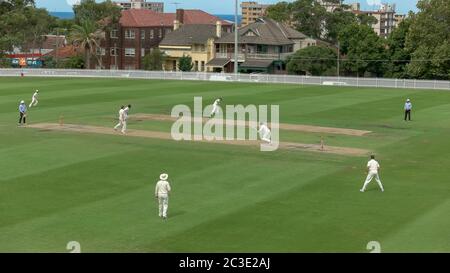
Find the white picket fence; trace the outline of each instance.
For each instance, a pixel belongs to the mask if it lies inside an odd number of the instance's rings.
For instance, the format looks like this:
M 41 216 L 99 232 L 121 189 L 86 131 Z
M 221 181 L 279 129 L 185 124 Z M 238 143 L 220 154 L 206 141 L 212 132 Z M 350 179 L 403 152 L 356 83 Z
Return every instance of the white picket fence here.
M 18 77 L 22 76 L 29 77 L 86 77 L 109 78 L 155 79 L 170 80 L 187 80 L 210 81 L 237 82 L 272 83 L 283 84 L 314 85 L 348 86 L 361 87 L 389 88 L 425 89 L 438 90 L 450 90 L 450 81 L 426 80 L 395 79 L 381 78 L 363 78 L 341 77 L 323 77 L 267 74 L 237 74 L 194 72 L 149 71 L 131 70 L 86 70 L 64 69 L 0 69 L 0 77 L 5 76 Z

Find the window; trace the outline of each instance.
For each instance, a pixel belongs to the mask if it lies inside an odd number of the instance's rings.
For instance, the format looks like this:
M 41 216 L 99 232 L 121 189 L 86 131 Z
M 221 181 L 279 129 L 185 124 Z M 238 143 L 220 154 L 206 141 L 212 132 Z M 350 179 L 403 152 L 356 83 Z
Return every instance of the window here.
M 163 29 L 161 27 L 159 30 L 159 38 L 162 38 L 163 33 Z
M 125 39 L 135 39 L 135 31 L 133 30 L 126 30 L 125 33 Z
M 96 50 L 96 55 L 99 56 L 105 56 L 106 54 L 106 52 L 105 48 L 101 48 L 97 47 Z
M 118 38 L 118 30 L 116 29 L 112 29 L 114 30 L 111 30 L 110 34 L 110 38 Z
M 135 48 L 125 48 L 125 56 L 130 57 L 134 57 L 135 55 Z
M 150 39 L 153 39 L 154 37 L 154 29 L 151 29 L 150 32 Z
M 141 48 L 141 57 L 144 57 L 145 55 L 145 48 Z
M 143 40 L 145 39 L 145 30 L 141 30 L 140 33 L 142 41 Z
M 110 55 L 113 56 L 118 56 L 118 53 L 117 48 L 113 47 L 110 49 Z
M 198 71 L 198 63 L 199 65 L 198 61 L 195 61 L 194 64 L 194 71 Z
M 203 52 L 205 52 L 205 45 L 201 45 L 200 51 Z
M 205 61 L 201 61 L 201 67 L 200 71 L 205 71 Z

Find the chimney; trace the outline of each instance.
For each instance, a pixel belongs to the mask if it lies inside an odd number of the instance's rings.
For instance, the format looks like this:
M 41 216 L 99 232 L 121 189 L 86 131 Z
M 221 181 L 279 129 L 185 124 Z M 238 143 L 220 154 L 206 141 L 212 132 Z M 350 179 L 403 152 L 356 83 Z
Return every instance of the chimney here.
M 218 20 L 216 23 L 216 35 L 219 39 L 222 35 L 222 22 Z
M 184 10 L 182 9 L 177 9 L 176 12 L 176 20 L 178 20 L 180 24 L 183 24 L 184 22 Z
M 173 22 L 174 26 L 174 30 L 176 30 L 180 28 L 180 22 L 178 20 L 174 20 L 174 24 Z

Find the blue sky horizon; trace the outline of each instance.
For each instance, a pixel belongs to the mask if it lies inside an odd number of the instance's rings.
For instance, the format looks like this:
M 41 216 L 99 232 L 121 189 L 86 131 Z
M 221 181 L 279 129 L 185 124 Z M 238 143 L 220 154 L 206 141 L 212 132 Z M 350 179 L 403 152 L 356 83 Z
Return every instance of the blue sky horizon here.
M 179 8 L 194 9 L 200 9 L 213 14 L 234 14 L 234 0 L 221 0 L 217 1 L 205 0 L 152 0 L 156 2 L 164 2 L 166 12 L 171 12 L 175 11 L 174 1 L 179 3 Z M 407 14 L 410 10 L 417 11 L 416 5 L 418 1 L 416 0 L 359 0 L 361 1 L 353 0 L 346 0 L 345 3 L 349 3 L 360 2 L 363 10 L 372 10 L 377 9 L 377 5 L 381 3 L 396 3 L 398 13 Z M 72 11 L 71 3 L 77 2 L 75 0 L 36 0 L 37 7 L 45 8 L 52 12 L 68 12 Z M 258 2 L 268 4 L 273 4 L 282 1 L 278 0 L 255 0 Z M 291 2 L 294 0 L 287 0 L 287 2 Z M 229 2 L 225 6 L 225 2 Z M 96 1 L 101 2 L 101 0 Z

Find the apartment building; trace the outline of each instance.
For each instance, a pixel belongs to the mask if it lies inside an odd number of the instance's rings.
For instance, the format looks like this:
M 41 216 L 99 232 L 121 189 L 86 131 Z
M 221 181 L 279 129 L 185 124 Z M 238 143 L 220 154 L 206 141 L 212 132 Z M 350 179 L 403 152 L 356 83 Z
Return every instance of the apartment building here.
M 129 0 L 131 1 L 123 2 L 115 2 L 116 4 L 122 8 L 122 10 L 137 9 L 144 9 L 151 10 L 157 12 L 163 13 L 164 11 L 164 3 L 162 2 L 148 2 L 145 0 Z
M 241 26 L 246 26 L 250 24 L 255 22 L 258 18 L 265 16 L 266 11 L 269 6 L 272 6 L 270 5 L 260 4 L 257 2 L 250 1 L 248 2 L 242 2 L 241 5 L 242 17 Z
M 389 36 L 389 35 L 394 29 L 397 25 L 396 21 L 396 4 L 381 4 L 381 6 L 378 10 L 374 11 L 363 11 L 359 9 L 351 11 L 356 14 L 366 14 L 374 17 L 377 19 L 377 23 L 372 25 L 372 27 L 377 34 L 381 37 L 385 38 Z

